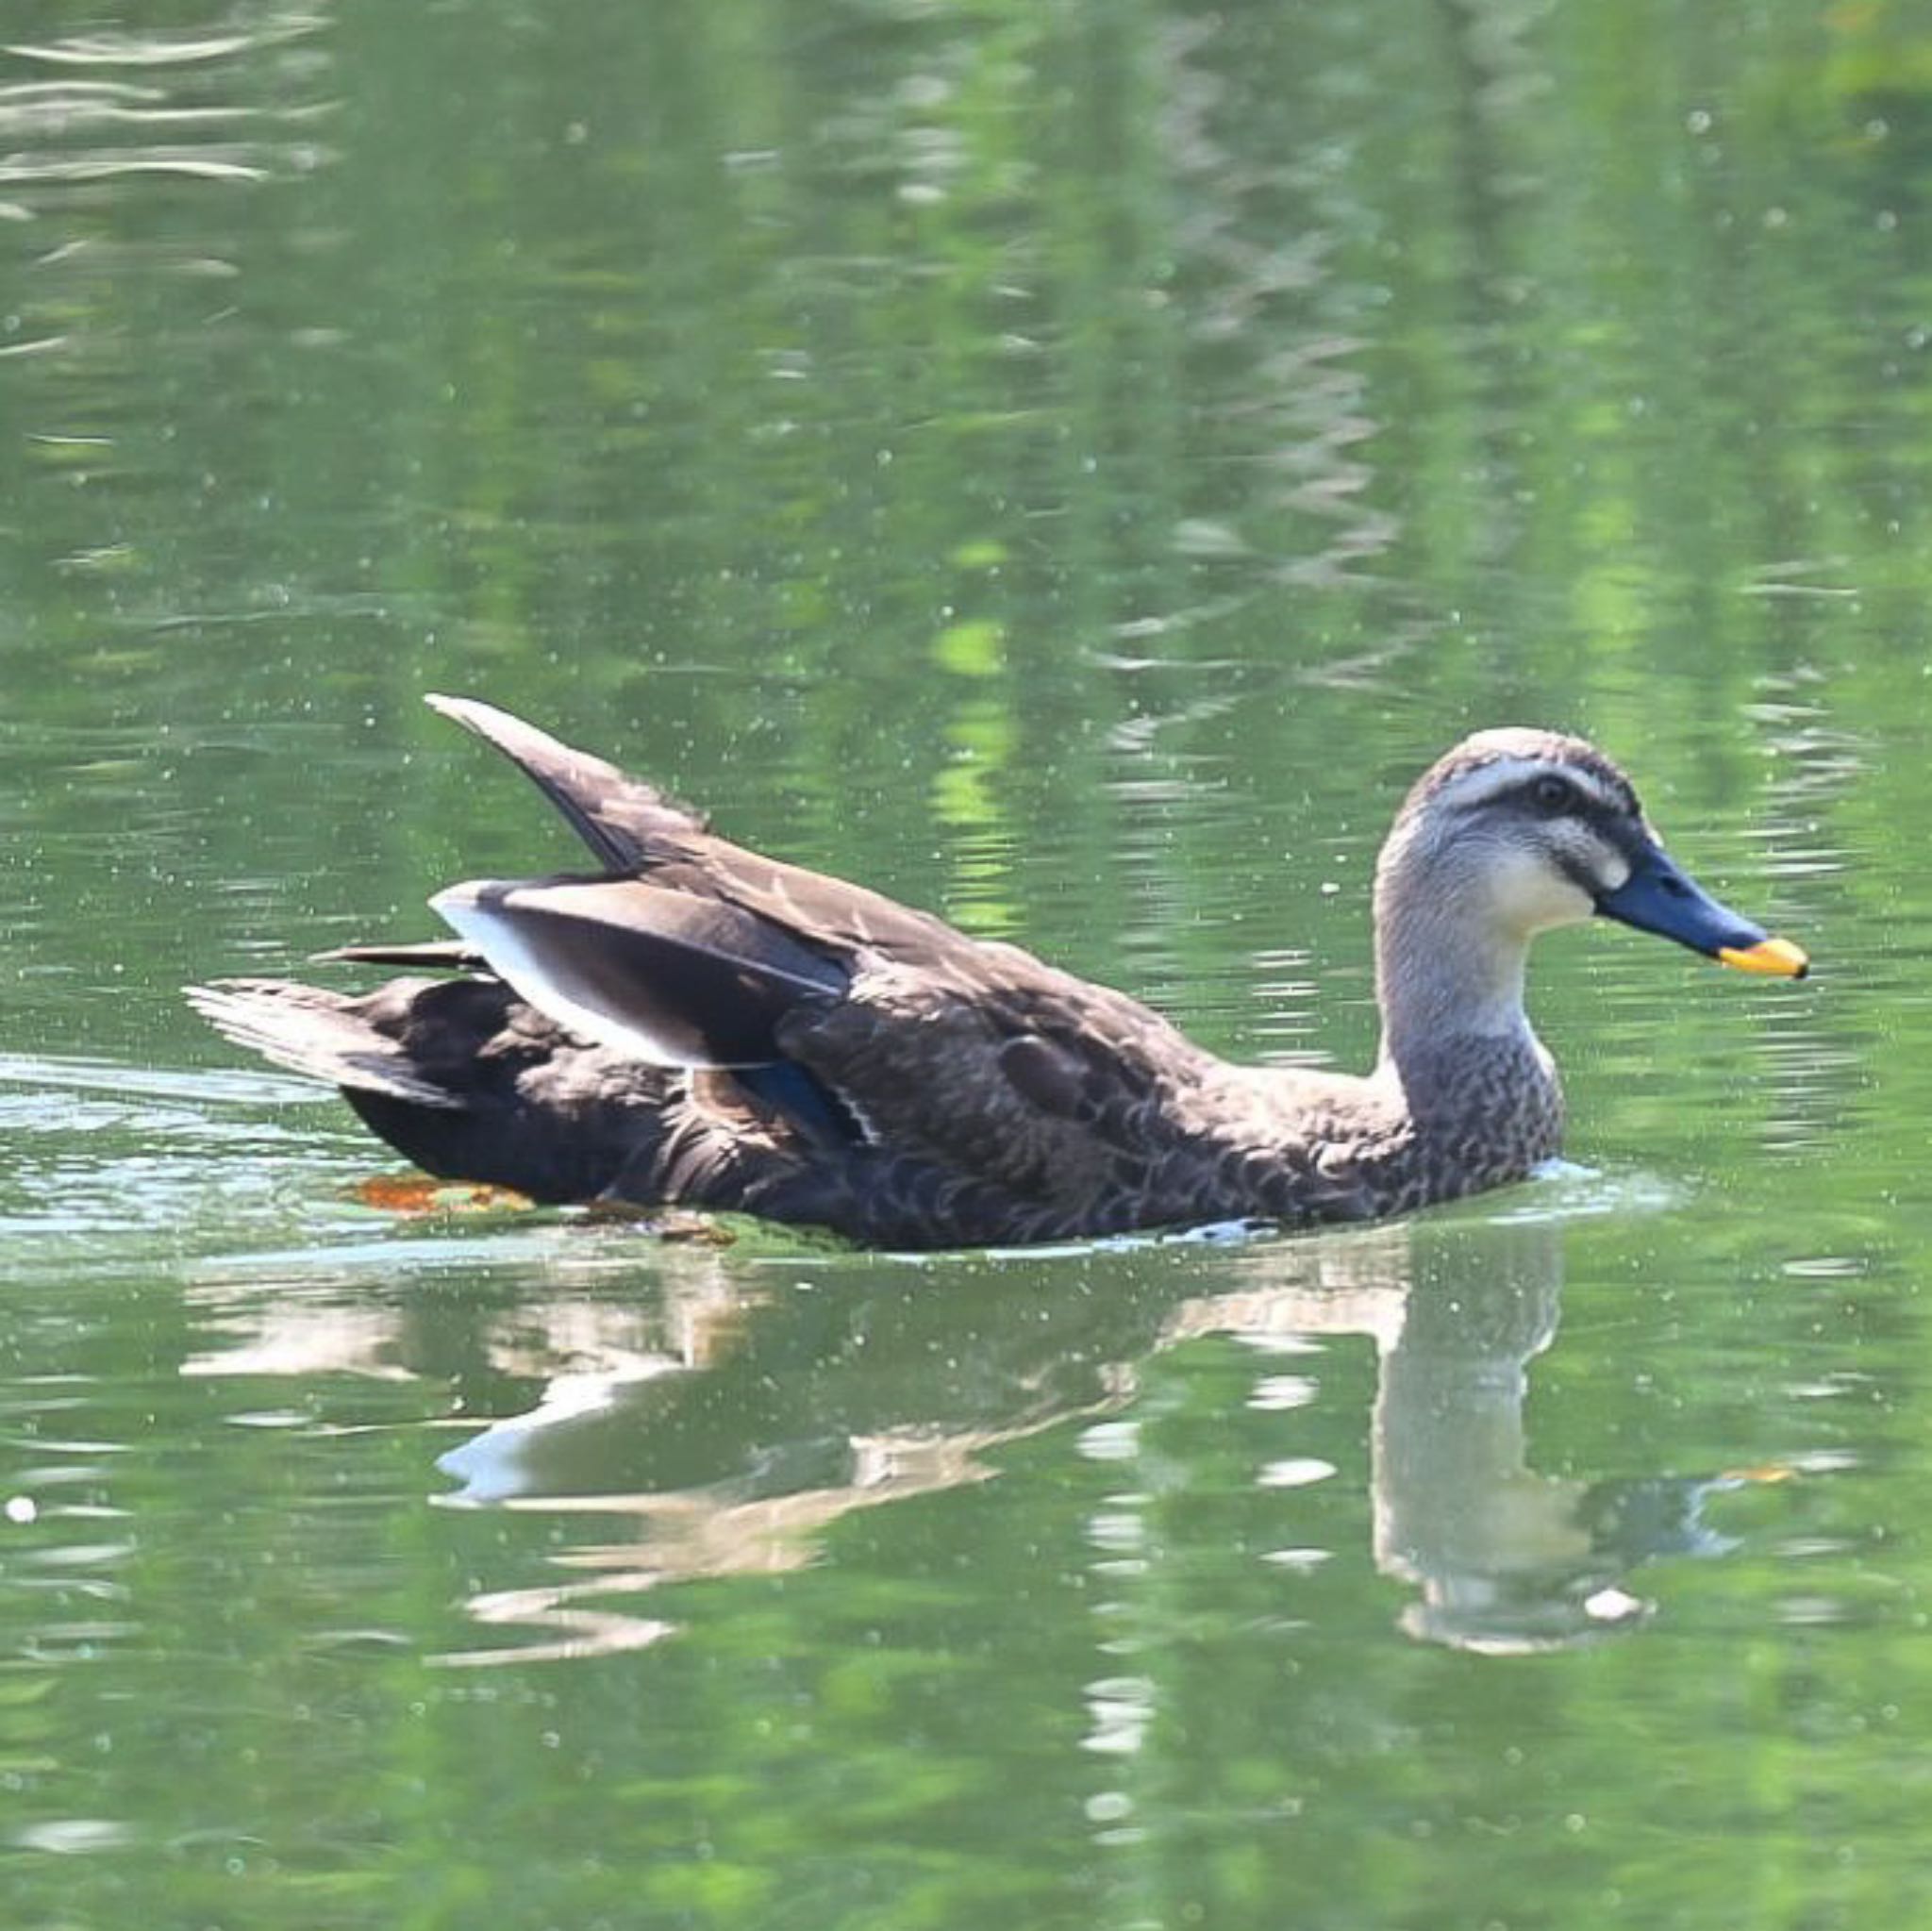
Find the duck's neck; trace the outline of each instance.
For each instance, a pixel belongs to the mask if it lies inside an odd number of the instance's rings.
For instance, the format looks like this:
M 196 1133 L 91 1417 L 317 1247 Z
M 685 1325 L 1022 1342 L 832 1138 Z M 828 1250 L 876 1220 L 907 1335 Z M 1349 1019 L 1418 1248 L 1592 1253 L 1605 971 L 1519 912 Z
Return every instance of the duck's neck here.
M 1496 1060 L 1543 1059 L 1523 1003 L 1529 940 L 1478 916 L 1475 894 L 1457 892 L 1453 880 L 1431 881 L 1430 891 L 1406 891 L 1400 867 L 1390 867 L 1378 877 L 1376 891 L 1376 987 L 1383 1029 L 1378 1069 L 1400 1077 L 1413 1108 L 1424 1110 L 1433 1082 L 1450 1063 L 1464 1068 L 1492 1045 Z

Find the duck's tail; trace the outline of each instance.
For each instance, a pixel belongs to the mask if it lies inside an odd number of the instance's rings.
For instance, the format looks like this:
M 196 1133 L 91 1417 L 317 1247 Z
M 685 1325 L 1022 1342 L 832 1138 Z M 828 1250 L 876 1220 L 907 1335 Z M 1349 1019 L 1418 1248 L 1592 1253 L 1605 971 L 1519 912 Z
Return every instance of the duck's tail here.
M 662 1139 L 675 1076 L 574 1037 L 525 1005 L 510 988 L 496 978 L 397 979 L 358 997 L 277 979 L 231 980 L 188 989 L 189 1002 L 226 1037 L 288 1070 L 335 1086 L 369 1127 L 418 1166 L 440 1177 L 502 1185 L 546 1203 L 591 1200 Z
M 362 1001 L 298 983 L 265 979 L 233 979 L 183 989 L 190 1005 L 225 1037 L 284 1069 L 350 1091 L 379 1094 L 436 1109 L 456 1109 L 466 1104 L 460 1095 L 425 1074 L 412 1058 L 404 1039 L 381 1030 Z

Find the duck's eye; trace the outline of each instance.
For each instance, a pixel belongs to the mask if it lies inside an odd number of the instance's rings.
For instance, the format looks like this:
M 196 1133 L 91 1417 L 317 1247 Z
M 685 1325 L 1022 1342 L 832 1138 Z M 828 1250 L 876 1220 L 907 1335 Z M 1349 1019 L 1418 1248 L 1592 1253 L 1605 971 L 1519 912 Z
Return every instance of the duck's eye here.
M 1539 807 L 1552 812 L 1572 807 L 1575 802 L 1575 795 L 1572 787 L 1563 778 L 1554 775 L 1545 775 L 1535 779 L 1530 788 L 1531 798 Z

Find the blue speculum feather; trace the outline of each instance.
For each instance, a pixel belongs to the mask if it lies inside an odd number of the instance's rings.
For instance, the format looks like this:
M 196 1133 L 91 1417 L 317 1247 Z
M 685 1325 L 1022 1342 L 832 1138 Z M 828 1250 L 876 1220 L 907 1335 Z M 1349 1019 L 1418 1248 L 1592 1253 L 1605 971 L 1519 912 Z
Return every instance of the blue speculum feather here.
M 850 1110 L 805 1067 L 789 1060 L 734 1070 L 734 1077 L 761 1103 L 787 1119 L 815 1144 L 826 1146 L 855 1143 L 862 1137 Z

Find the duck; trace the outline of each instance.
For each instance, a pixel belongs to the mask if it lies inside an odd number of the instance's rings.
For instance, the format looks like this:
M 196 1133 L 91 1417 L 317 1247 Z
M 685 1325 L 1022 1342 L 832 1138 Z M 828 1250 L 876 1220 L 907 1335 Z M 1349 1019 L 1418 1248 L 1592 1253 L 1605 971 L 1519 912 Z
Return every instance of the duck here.
M 428 900 L 455 939 L 348 946 L 322 957 L 405 972 L 359 994 L 279 978 L 227 978 L 187 989 L 189 1000 L 224 1036 L 282 1068 L 333 1085 L 370 1129 L 431 1176 L 512 1190 L 535 1201 L 746 1215 L 900 1251 L 1029 1245 L 1246 1221 L 1292 1227 L 1387 1218 L 1522 1180 L 1561 1149 L 1565 1114 L 1557 1070 L 1524 1011 L 1527 955 L 1541 934 L 1604 917 L 1754 974 L 1805 977 L 1806 953 L 1720 904 L 1670 857 L 1623 769 L 1585 739 L 1539 727 L 1491 728 L 1465 738 L 1421 774 L 1400 806 L 1375 864 L 1372 908 L 1381 1047 L 1368 1074 L 1229 1062 L 1137 1000 L 869 890 L 734 844 L 664 792 L 479 699 L 430 694 L 427 704 L 506 756 L 562 815 L 596 862 L 560 876 L 459 882 Z

